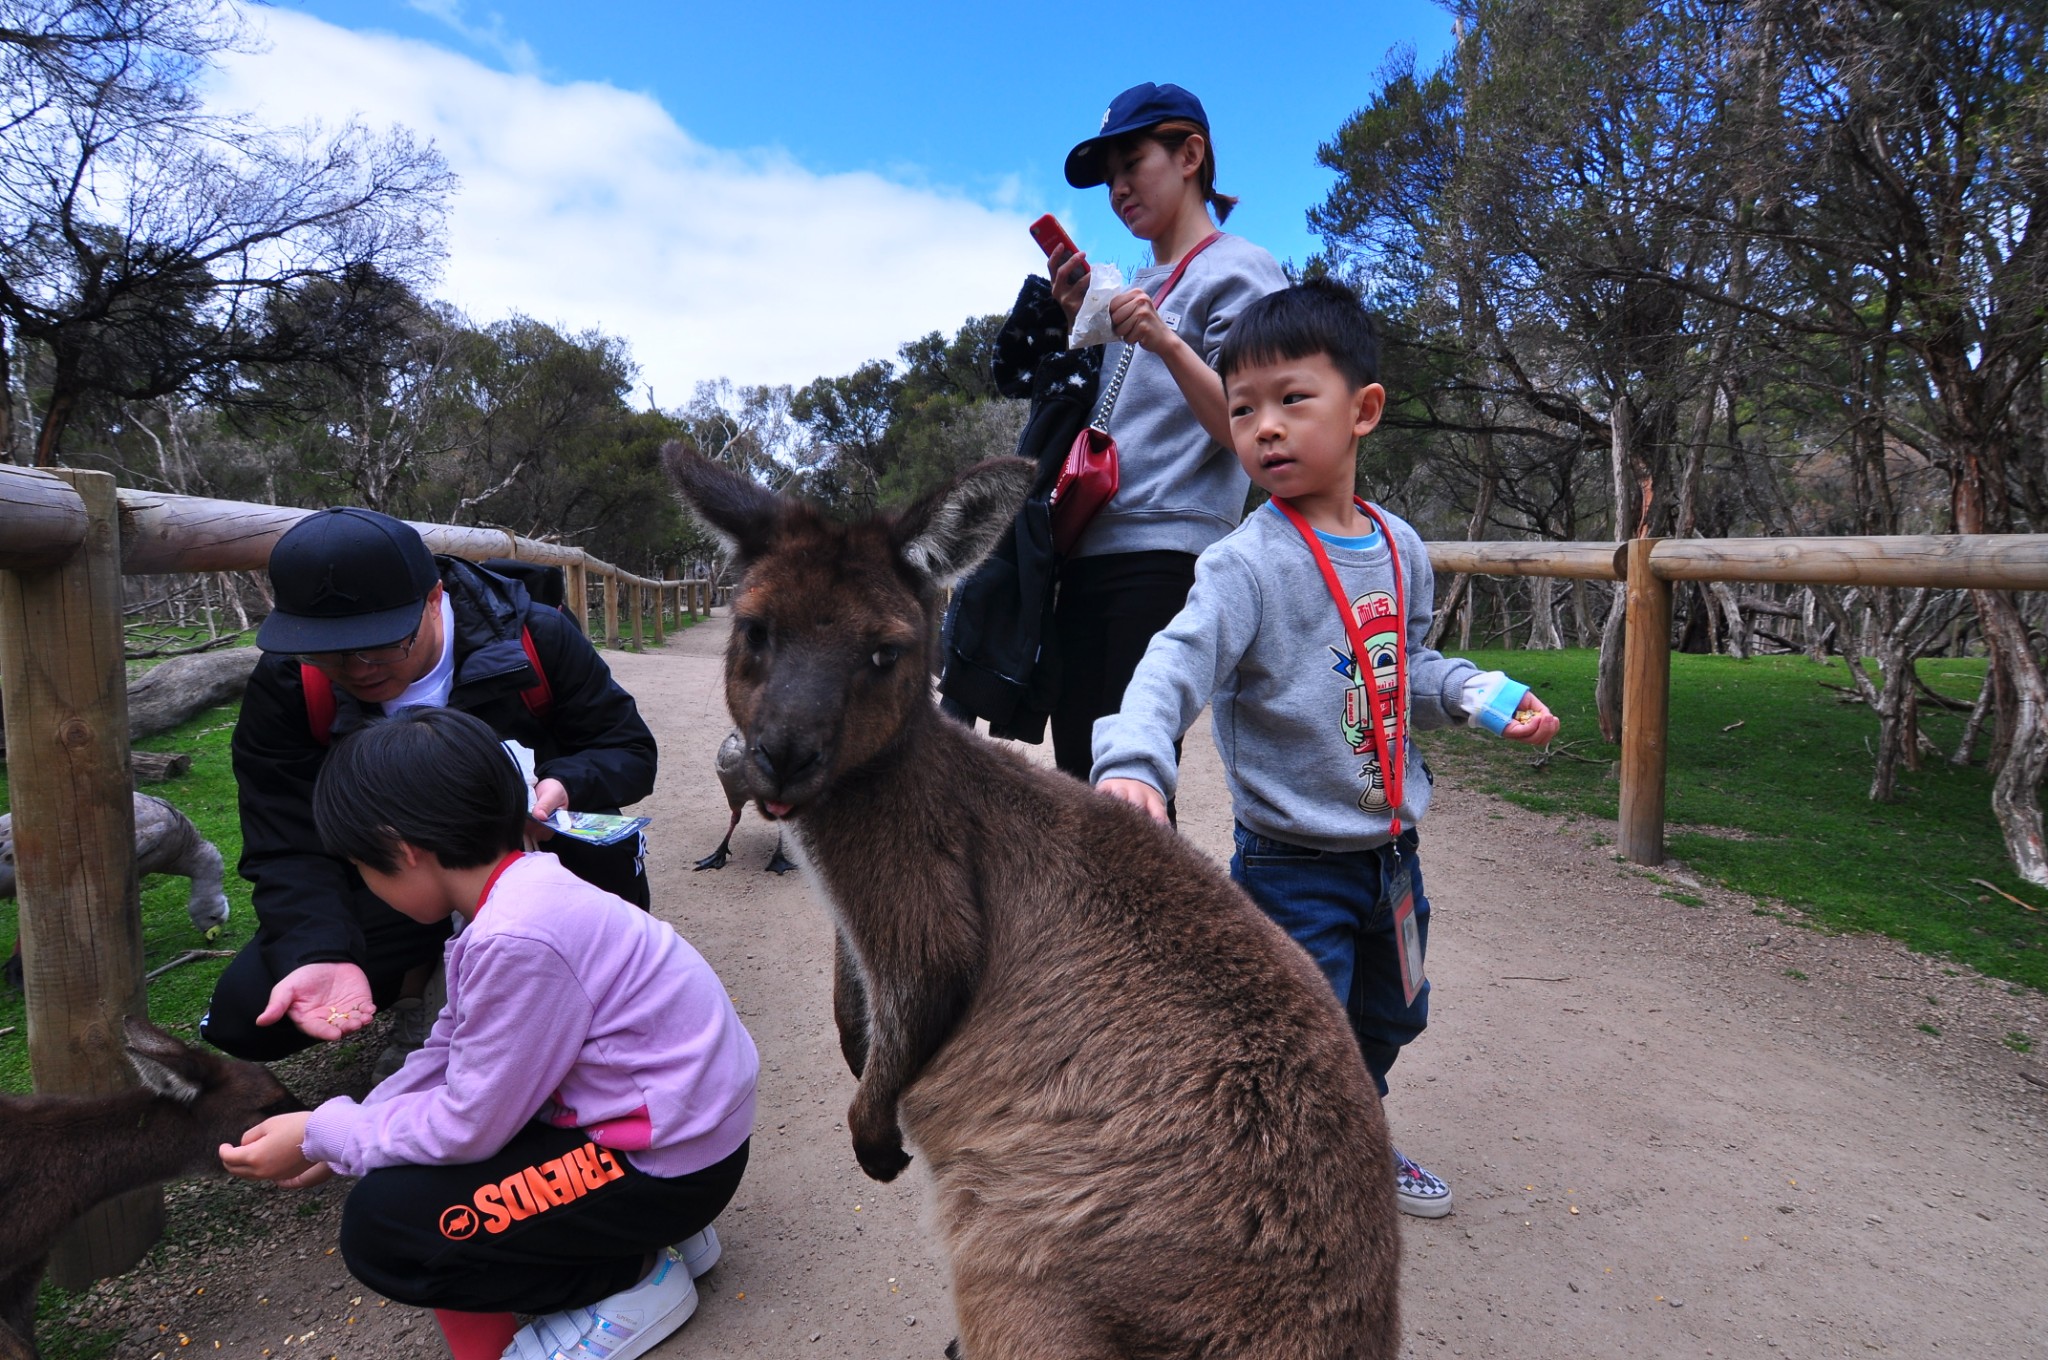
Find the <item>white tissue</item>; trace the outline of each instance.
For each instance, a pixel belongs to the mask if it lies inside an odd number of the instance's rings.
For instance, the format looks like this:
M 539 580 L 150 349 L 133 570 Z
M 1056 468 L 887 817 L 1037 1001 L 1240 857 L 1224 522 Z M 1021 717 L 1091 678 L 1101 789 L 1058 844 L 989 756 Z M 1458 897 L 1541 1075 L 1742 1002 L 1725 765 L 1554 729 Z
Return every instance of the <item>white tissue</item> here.
M 1125 291 L 1126 285 L 1120 270 L 1113 264 L 1091 264 L 1087 291 L 1077 312 L 1068 342 L 1068 348 L 1077 349 L 1107 344 L 1117 339 L 1109 319 L 1109 301 L 1117 294 Z

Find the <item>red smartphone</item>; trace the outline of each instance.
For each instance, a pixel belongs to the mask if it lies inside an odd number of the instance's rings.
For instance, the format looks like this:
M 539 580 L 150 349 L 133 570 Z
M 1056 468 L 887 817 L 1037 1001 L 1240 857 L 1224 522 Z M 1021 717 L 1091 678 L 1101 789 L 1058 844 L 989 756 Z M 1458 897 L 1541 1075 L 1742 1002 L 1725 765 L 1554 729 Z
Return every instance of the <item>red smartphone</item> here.
M 1078 248 L 1054 215 L 1047 213 L 1032 223 L 1029 228 L 1030 234 L 1049 260 L 1058 248 L 1064 247 L 1071 252 L 1078 253 Z

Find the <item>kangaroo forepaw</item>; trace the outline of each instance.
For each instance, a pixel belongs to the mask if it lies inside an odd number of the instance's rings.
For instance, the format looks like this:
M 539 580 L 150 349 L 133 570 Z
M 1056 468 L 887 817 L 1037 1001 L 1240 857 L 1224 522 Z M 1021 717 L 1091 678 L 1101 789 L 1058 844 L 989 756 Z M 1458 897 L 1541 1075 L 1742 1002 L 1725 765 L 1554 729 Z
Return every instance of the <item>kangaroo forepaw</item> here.
M 855 1143 L 854 1149 L 857 1160 L 864 1173 L 874 1180 L 887 1183 L 894 1180 L 910 1163 L 912 1159 L 898 1138 L 885 1142 L 869 1144 Z
M 946 1360 L 964 1360 L 959 1341 L 957 1337 L 948 1343 L 944 1353 Z

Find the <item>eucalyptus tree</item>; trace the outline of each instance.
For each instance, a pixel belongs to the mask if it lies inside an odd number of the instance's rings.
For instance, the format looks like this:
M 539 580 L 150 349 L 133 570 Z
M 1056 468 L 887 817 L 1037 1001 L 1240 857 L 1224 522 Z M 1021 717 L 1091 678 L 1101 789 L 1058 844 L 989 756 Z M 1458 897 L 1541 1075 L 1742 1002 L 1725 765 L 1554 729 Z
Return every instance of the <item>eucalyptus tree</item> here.
M 441 210 L 453 183 L 438 153 L 397 129 L 379 138 L 354 122 L 335 131 L 280 130 L 204 108 L 195 87 L 213 58 L 243 43 L 237 11 L 217 0 L 0 0 L 0 378 L 11 378 L 24 346 L 37 347 L 44 359 L 33 461 L 52 464 L 80 404 L 95 398 L 143 402 L 175 392 L 198 392 L 220 403 L 235 399 L 240 365 L 313 360 L 327 352 L 309 337 L 267 330 L 258 323 L 267 303 L 366 269 L 407 280 L 423 276 L 438 258 Z
M 1802 266 L 1826 312 L 1815 321 L 1880 356 L 1871 372 L 1883 375 L 1888 350 L 1908 358 L 1901 401 L 1921 427 L 1915 443 L 1948 478 L 1949 528 L 1962 534 L 2043 530 L 2044 438 L 2040 420 L 2044 353 L 2048 351 L 2048 42 L 2048 16 L 2037 3 L 1931 3 L 1927 0 L 1775 0 L 1758 6 L 1777 50 L 1775 90 L 1787 127 L 1771 170 L 1780 189 L 1757 224 L 1760 234 Z M 1987 649 L 1997 728 L 1993 806 L 2018 873 L 2033 883 L 2048 883 L 2039 790 L 2048 768 L 2048 680 L 2018 601 L 2008 592 L 1977 591 L 1972 598 Z M 1892 435 L 1913 436 L 1895 420 Z
M 1729 80 L 1743 52 L 1721 6 L 1684 0 L 1456 0 L 1459 42 L 1434 73 L 1395 67 L 1371 106 L 1346 124 L 1322 155 L 1341 181 L 1311 220 L 1326 239 L 1326 258 L 1374 286 L 1390 279 L 1424 343 L 1452 359 L 1444 376 L 1481 463 L 1479 502 L 1536 508 L 1539 497 L 1525 488 L 1501 498 L 1497 488 L 1526 480 L 1502 456 L 1501 432 L 1521 426 L 1536 466 L 1565 488 L 1570 509 L 1526 528 L 1576 523 L 1580 475 L 1557 476 L 1558 455 L 1606 457 L 1608 529 L 1616 539 L 1674 530 L 1689 484 L 1685 413 L 1714 402 L 1731 357 L 1735 309 L 1720 289 L 1732 277 L 1720 206 L 1744 190 L 1720 140 Z M 1622 629 L 1618 592 L 1603 631 L 1599 704 L 1603 732 L 1618 736 Z
M 439 453 L 428 460 L 427 504 L 438 517 L 509 528 L 523 535 L 579 545 L 615 563 L 643 573 L 658 562 L 676 559 L 682 515 L 658 466 L 659 447 L 684 428 L 674 417 L 632 405 L 637 370 L 623 340 L 594 330 L 571 335 L 528 317 L 515 316 L 458 334 L 439 398 Z

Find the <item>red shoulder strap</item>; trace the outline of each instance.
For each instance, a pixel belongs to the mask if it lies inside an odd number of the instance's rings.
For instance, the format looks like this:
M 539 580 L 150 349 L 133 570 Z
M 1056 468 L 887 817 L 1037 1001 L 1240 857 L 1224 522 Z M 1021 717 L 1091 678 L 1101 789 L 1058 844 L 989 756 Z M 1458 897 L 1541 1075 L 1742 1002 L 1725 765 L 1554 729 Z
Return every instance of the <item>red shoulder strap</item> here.
M 1170 293 L 1194 258 L 1216 241 L 1224 234 L 1216 230 L 1188 250 L 1171 272 L 1161 289 L 1153 298 L 1155 307 L 1163 304 Z
M 300 672 L 309 729 L 316 742 L 324 747 L 330 744 L 337 709 L 332 683 L 324 673 L 310 663 L 300 662 Z
M 337 708 L 332 682 L 316 667 L 302 661 L 300 670 L 309 729 L 317 743 L 323 746 L 330 745 Z M 530 632 L 522 626 L 521 640 L 523 649 L 537 678 L 535 685 L 521 691 L 521 698 L 534 717 L 544 719 L 551 712 L 553 701 L 552 691 Z
M 535 718 L 545 718 L 551 710 L 553 699 L 551 688 L 530 632 L 522 625 L 521 639 L 522 645 L 537 679 L 535 684 L 521 692 L 521 698 Z

